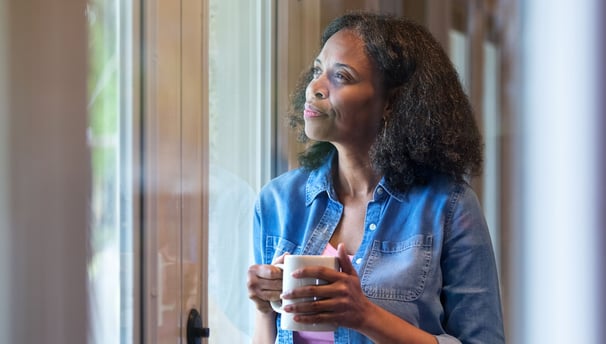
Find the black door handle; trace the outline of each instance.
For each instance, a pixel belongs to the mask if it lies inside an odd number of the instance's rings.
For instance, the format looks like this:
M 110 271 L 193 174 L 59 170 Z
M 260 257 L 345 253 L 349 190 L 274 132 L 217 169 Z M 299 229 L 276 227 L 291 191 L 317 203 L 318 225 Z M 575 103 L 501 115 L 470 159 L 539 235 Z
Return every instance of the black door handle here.
M 202 322 L 202 318 L 199 312 L 195 309 L 191 309 L 188 317 L 187 326 L 187 344 L 201 344 L 201 338 L 208 338 L 210 334 L 210 329 L 203 327 Z

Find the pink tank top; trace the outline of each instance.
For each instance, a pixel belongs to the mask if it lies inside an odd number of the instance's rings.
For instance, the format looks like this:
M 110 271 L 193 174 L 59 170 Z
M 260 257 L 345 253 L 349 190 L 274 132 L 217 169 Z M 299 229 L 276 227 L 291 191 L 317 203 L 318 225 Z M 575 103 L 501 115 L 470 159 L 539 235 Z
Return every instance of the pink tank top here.
M 293 331 L 293 342 L 296 344 L 334 344 L 334 332 L 318 331 Z M 329 242 L 322 254 L 324 256 L 337 256 L 337 251 Z M 350 259 L 352 258 L 350 255 Z

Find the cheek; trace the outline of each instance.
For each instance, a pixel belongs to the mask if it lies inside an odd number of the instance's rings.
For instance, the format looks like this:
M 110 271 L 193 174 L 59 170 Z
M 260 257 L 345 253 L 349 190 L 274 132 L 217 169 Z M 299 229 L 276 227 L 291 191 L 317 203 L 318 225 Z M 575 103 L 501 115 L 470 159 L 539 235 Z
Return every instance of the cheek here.
M 382 103 L 378 101 L 374 93 L 371 92 L 359 94 L 359 93 L 350 95 L 346 97 L 337 97 L 333 99 L 333 107 L 338 110 L 340 115 L 346 118 L 354 118 L 362 120 L 365 119 L 371 120 L 376 117 L 382 118 L 383 108 Z
M 310 87 L 311 84 L 308 84 L 305 90 L 305 99 L 308 100 L 313 98 L 312 95 L 312 93 Z

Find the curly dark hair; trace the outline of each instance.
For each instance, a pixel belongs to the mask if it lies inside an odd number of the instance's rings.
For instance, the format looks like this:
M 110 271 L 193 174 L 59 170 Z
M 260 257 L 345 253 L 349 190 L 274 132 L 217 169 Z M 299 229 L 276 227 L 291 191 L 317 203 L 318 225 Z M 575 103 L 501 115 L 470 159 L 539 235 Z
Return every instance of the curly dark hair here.
M 404 193 L 412 186 L 426 184 L 433 175 L 446 174 L 458 181 L 480 174 L 482 166 L 482 138 L 477 126 L 470 103 L 462 87 L 457 73 L 447 55 L 428 30 L 422 26 L 404 18 L 365 12 L 352 12 L 337 18 L 328 25 L 321 38 L 321 49 L 333 34 L 344 29 L 351 30 L 363 40 L 367 54 L 380 72 L 389 95 L 390 112 L 371 149 L 370 156 L 374 168 L 383 174 L 390 185 Z M 330 142 L 311 141 L 305 134 L 303 114 L 306 87 L 312 79 L 312 67 L 301 75 L 291 99 L 291 107 L 288 115 L 291 126 L 299 131 L 299 141 L 307 143 L 306 150 L 299 155 L 299 162 L 302 167 L 310 169 L 318 168 L 335 148 Z

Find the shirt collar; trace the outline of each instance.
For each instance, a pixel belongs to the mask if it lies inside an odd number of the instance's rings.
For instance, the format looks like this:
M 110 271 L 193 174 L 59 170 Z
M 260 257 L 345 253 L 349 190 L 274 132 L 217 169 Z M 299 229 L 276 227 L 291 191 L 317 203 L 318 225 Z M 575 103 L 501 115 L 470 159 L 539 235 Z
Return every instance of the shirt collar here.
M 390 196 L 394 198 L 400 202 L 403 202 L 405 198 L 405 194 L 397 190 L 390 186 L 388 182 L 386 181 L 385 176 L 383 176 L 380 181 L 375 192 L 375 198 L 378 198 L 376 197 L 378 190 L 378 188 L 381 188 L 387 192 Z
M 326 193 L 331 198 L 336 200 L 336 197 L 333 186 L 331 168 L 336 157 L 336 150 L 329 154 L 322 165 L 316 169 L 312 170 L 308 178 L 306 185 L 306 203 L 307 207 L 320 193 Z M 393 188 L 387 182 L 384 176 L 383 176 L 380 181 L 375 190 L 375 199 L 379 199 L 378 190 L 380 187 L 391 196 L 401 202 L 403 202 L 405 198 L 405 194 Z
M 320 193 L 326 192 L 330 197 L 334 196 L 334 190 L 333 192 L 331 169 L 333 160 L 336 155 L 334 151 L 328 154 L 328 156 L 325 161 L 321 166 L 316 169 L 312 170 L 308 178 L 306 185 L 306 203 L 307 207 Z

